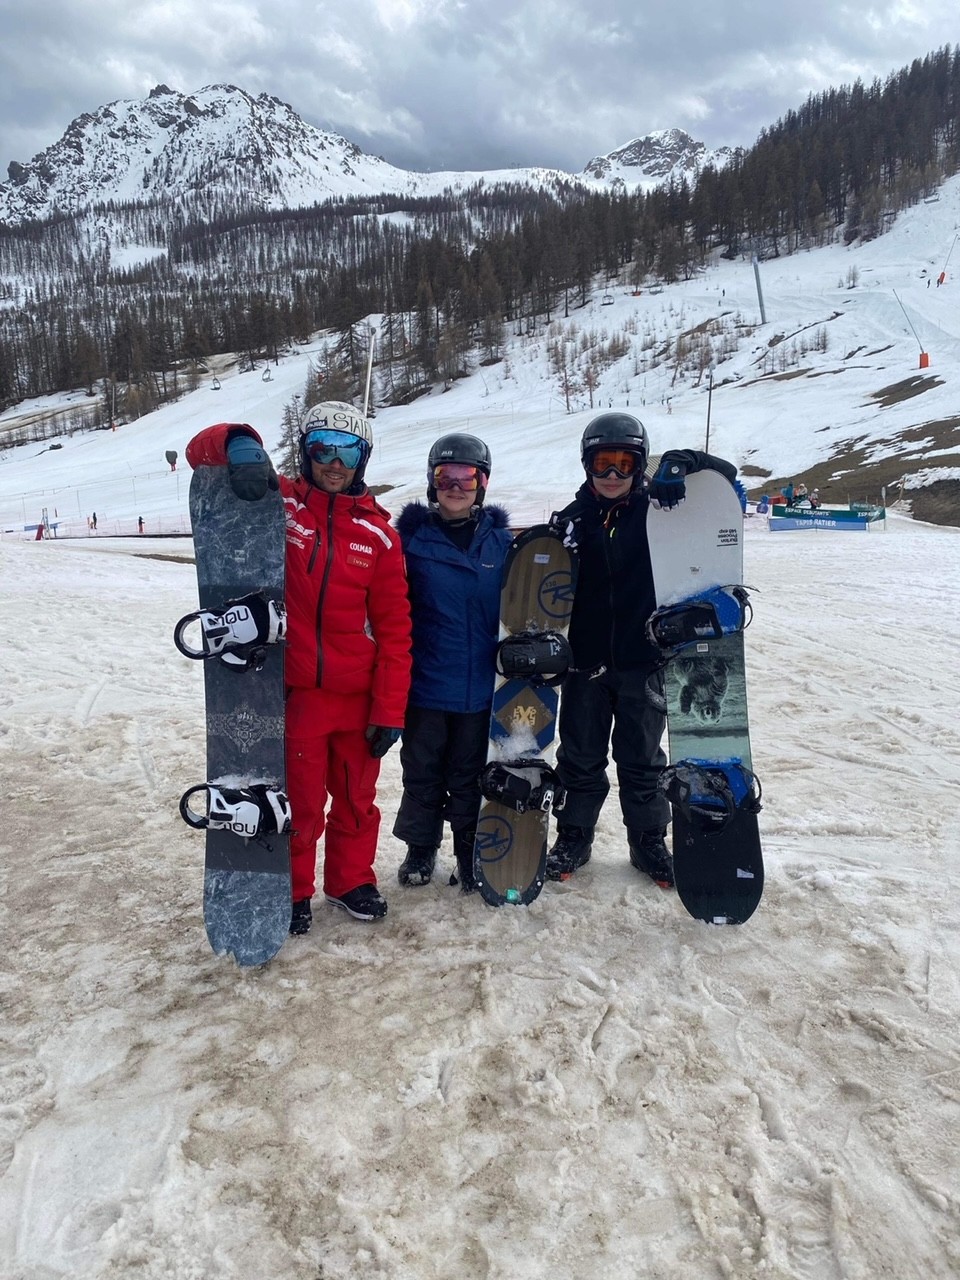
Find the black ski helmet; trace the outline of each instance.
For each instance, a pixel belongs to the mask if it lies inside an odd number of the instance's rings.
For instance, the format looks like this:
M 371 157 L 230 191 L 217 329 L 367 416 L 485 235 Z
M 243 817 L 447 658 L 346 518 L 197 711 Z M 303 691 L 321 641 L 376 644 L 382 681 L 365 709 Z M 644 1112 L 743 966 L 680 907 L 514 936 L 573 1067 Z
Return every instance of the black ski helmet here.
M 619 447 L 639 453 L 643 461 L 641 474 L 645 468 L 649 453 L 649 441 L 646 429 L 639 419 L 628 413 L 617 411 L 601 413 L 587 424 L 581 439 L 581 461 L 585 466 L 589 453 L 600 447 Z
M 475 466 L 489 479 L 491 471 L 491 454 L 488 446 L 480 439 L 470 434 L 455 432 L 440 437 L 432 446 L 428 455 L 427 480 L 427 491 L 428 501 L 432 504 L 436 504 L 437 496 L 433 481 L 434 468 L 444 462 L 457 463 Z M 484 488 L 477 488 L 475 507 L 482 505 L 484 494 Z
M 372 452 L 373 436 L 369 421 L 351 404 L 340 401 L 323 401 L 308 407 L 301 415 L 299 449 L 301 474 L 312 483 L 312 470 L 305 446 L 306 436 L 312 429 L 333 429 L 356 436 L 365 446 L 364 455 L 356 471 L 351 485 L 345 492 L 351 495 L 361 494 L 364 490 L 364 474 Z

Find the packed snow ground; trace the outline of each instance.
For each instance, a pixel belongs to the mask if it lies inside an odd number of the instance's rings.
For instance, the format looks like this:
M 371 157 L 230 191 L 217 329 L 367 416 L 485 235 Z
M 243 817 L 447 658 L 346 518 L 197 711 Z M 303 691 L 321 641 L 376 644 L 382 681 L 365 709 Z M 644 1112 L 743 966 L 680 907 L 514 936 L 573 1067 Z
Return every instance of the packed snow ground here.
M 391 914 L 372 927 L 319 904 L 313 930 L 261 971 L 242 971 L 209 953 L 201 919 L 202 839 L 176 816 L 180 792 L 203 776 L 203 674 L 173 650 L 173 624 L 197 599 L 188 539 L 127 537 L 143 514 L 148 534 L 185 522 L 189 472 L 169 472 L 162 456 L 212 420 L 249 420 L 275 441 L 283 405 L 304 385 L 309 350 L 262 375 L 233 373 L 135 425 L 0 454 L 0 591 L 5 626 L 0 711 L 0 991 L 0 1274 L 5 1280 L 336 1279 L 463 1280 L 730 1280 L 945 1280 L 960 1273 L 960 897 L 959 893 L 960 647 L 946 595 L 960 579 L 960 532 L 891 517 L 886 530 L 770 536 L 759 517 L 747 521 L 746 580 L 758 590 L 747 646 L 755 765 L 764 785 L 763 837 L 769 882 L 758 913 L 742 928 L 707 928 L 631 869 L 614 795 L 605 806 L 594 861 L 564 886 L 549 884 L 531 908 L 494 910 L 448 887 L 449 841 L 433 885 L 401 891 L 395 878 L 403 850 L 389 833 L 401 792 L 397 751 L 383 762 L 379 867 Z M 877 438 L 956 409 L 955 291 L 925 287 L 952 247 L 960 186 L 854 257 L 837 248 L 765 266 L 767 308 L 778 328 L 843 309 L 833 377 L 756 382 L 743 349 L 739 379 L 714 390 L 711 445 L 718 453 L 798 476 L 845 434 Z M 428 443 L 453 425 L 482 433 L 494 450 L 492 491 L 519 523 L 543 517 L 579 483 L 576 443 L 589 409 L 566 415 L 540 339 L 515 343 L 508 363 L 405 409 L 380 413 L 371 475 L 391 509 L 420 494 Z M 681 387 L 672 399 L 621 371 L 602 397 L 641 410 L 657 448 L 703 443 L 704 388 Z M 753 289 L 750 268 L 724 263 L 715 273 L 653 299 L 622 299 L 596 316 L 641 304 L 693 318 Z M 889 290 L 909 301 L 944 385 L 882 413 L 868 395 L 916 368 L 916 345 Z M 60 523 L 59 540 L 23 541 L 45 506 Z M 839 294 L 837 278 L 873 262 L 878 283 Z
M 201 918 L 202 840 L 177 817 L 178 794 L 203 773 L 202 672 L 172 651 L 171 628 L 194 594 L 192 565 L 149 556 L 137 540 L 0 545 L 8 624 L 0 714 L 4 1030 L 0 1059 L 0 1255 L 10 1280 L 135 1277 L 560 1277 L 776 1277 L 783 1280 L 945 1280 L 960 1271 L 960 1063 L 955 1030 L 960 991 L 960 820 L 954 800 L 960 762 L 958 650 L 953 622 L 932 604 L 960 574 L 960 532 L 893 520 L 886 533 L 771 536 L 751 523 L 746 544 L 747 578 L 758 590 L 748 649 L 756 768 L 763 779 L 767 891 L 758 913 L 742 928 L 705 927 L 631 868 L 614 798 L 605 807 L 594 861 L 565 886 L 548 885 L 531 908 L 494 910 L 446 885 L 451 849 L 430 887 L 401 890 L 394 879 L 403 849 L 388 832 L 400 793 L 398 753 L 384 760 L 379 867 L 391 914 L 371 927 L 320 904 L 310 936 L 290 942 L 264 971 L 242 971 L 209 953 Z M 182 543 L 156 544 L 159 557 L 189 550 Z

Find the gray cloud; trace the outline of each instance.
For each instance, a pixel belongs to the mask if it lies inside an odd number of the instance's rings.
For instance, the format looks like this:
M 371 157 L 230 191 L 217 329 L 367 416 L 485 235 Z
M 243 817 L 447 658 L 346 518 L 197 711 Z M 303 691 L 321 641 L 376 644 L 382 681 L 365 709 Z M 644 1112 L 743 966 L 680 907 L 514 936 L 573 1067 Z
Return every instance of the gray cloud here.
M 940 0 L 891 0 L 868 7 L 812 0 L 799 17 L 778 6 L 748 0 L 722 8 L 713 0 L 688 0 L 673 6 L 628 0 L 293 0 L 141 0 L 135 7 L 116 0 L 40 0 L 32 5 L 0 0 L 0 176 L 11 159 L 25 161 L 57 139 L 74 117 L 115 99 L 144 97 L 157 82 L 186 92 L 223 81 L 285 99 L 309 122 L 330 128 L 402 167 L 483 169 L 538 164 L 579 171 L 591 157 L 657 128 L 682 127 L 710 145 L 750 145 L 763 127 L 814 92 L 860 79 L 870 83 L 957 36 L 956 10 Z

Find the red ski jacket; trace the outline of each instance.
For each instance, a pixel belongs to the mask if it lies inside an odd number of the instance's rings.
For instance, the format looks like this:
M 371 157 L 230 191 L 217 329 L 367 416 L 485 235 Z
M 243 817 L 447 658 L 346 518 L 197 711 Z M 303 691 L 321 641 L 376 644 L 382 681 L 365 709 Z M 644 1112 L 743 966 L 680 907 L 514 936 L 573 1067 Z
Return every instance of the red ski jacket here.
M 370 694 L 369 723 L 392 727 L 403 727 L 410 676 L 410 618 L 406 576 L 399 536 L 391 527 L 389 515 L 366 490 L 359 496 L 325 494 L 302 477 L 294 481 L 279 477 L 286 515 L 286 581 L 287 635 L 284 682 L 291 688 L 321 688 L 335 694 Z M 262 442 L 257 432 L 244 424 L 218 424 L 199 433 L 187 446 L 186 455 L 190 466 L 227 464 L 227 437 L 240 430 Z

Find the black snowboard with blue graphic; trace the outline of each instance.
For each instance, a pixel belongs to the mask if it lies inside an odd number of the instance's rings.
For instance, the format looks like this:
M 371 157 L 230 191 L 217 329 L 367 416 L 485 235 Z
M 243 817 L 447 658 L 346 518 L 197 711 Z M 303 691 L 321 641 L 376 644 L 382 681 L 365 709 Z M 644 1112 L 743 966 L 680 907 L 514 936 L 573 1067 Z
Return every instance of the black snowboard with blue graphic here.
M 735 487 L 718 471 L 705 470 L 686 476 L 686 500 L 670 511 L 651 504 L 647 526 L 661 630 L 676 640 L 686 631 L 686 641 L 676 644 L 665 668 L 670 767 L 664 772 L 673 811 L 672 845 L 677 892 L 684 906 L 695 918 L 717 924 L 742 923 L 757 909 L 763 890 L 764 875 L 758 825 L 759 791 L 752 773 L 742 621 L 736 620 L 743 596 L 743 510 Z

